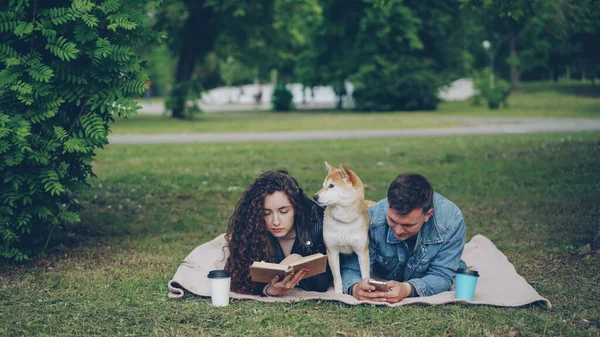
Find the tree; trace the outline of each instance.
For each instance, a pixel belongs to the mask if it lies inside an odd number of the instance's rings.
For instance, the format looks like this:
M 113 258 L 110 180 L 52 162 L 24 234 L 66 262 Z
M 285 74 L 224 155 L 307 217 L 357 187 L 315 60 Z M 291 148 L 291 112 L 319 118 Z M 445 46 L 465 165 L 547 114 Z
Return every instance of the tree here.
M 355 85 L 354 96 L 358 110 L 378 110 L 383 111 L 400 110 L 435 109 L 439 101 L 438 96 L 439 88 L 465 73 L 465 55 L 466 44 L 463 38 L 462 20 L 458 1 L 451 0 L 439 1 L 393 1 L 369 0 L 360 24 L 360 30 L 357 37 L 358 47 L 355 52 L 359 69 L 350 77 Z
M 487 23 L 488 29 L 497 32 L 501 32 L 503 36 L 507 38 L 508 52 L 508 57 L 507 61 L 510 67 L 510 81 L 512 90 L 519 88 L 519 82 L 521 66 L 521 60 L 519 57 L 519 43 L 518 36 L 528 20 L 535 15 L 537 8 L 544 7 L 547 3 L 555 0 L 461 0 L 465 5 L 477 11 L 483 21 Z M 522 41 L 529 44 L 532 41 Z
M 600 212 L 599 210 L 598 215 L 596 221 L 596 228 L 594 237 L 591 244 L 591 248 L 595 250 L 600 250 Z
M 438 102 L 438 89 L 466 72 L 465 43 L 458 0 L 434 1 L 412 1 L 354 0 L 350 1 L 322 0 L 323 20 L 321 26 L 316 26 L 311 37 L 311 48 L 303 54 L 297 70 L 302 82 L 309 85 L 328 84 L 334 88 L 338 97 L 338 108 L 341 108 L 341 99 L 345 91 L 344 81 L 350 78 L 355 88 L 353 93 L 357 109 L 368 111 L 377 110 L 381 111 L 427 109 L 436 109 Z
M 0 0 L 0 99 L 0 193 L 2 200 L 0 207 L 0 256 L 7 259 L 23 260 L 44 250 L 49 246 L 60 225 L 78 222 L 80 206 L 74 198 L 75 194 L 88 186 L 87 178 L 92 175 L 92 163 L 96 149 L 101 148 L 108 143 L 109 124 L 115 116 L 127 116 L 136 112 L 137 99 L 146 88 L 147 77 L 140 58 L 134 51 L 141 45 L 155 36 L 149 28 L 149 17 L 144 9 L 159 2 L 142 0 L 107 0 L 100 2 L 85 0 L 40 1 L 32 0 Z
M 580 1 L 569 1 L 565 11 L 565 22 L 573 23 L 570 30 L 571 40 L 573 44 L 579 47 L 576 58 L 580 61 L 583 78 L 588 70 L 592 79 L 592 84 L 595 85 L 595 81 L 598 65 L 600 62 L 600 54 L 598 51 L 598 41 L 600 41 L 600 6 L 596 0 L 584 0 Z
M 484 26 L 488 35 L 496 37 L 491 39 L 494 46 L 506 46 L 507 62 L 510 68 L 511 89 L 518 89 L 521 73 L 528 71 L 550 70 L 551 78 L 557 80 L 560 69 L 564 68 L 568 78 L 573 64 L 579 63 L 583 78 L 587 70 L 595 70 L 595 65 L 600 62 L 596 46 L 599 38 L 600 8 L 595 0 L 564 0 L 560 1 L 550 0 L 512 0 L 508 1 L 498 0 L 462 0 L 466 7 L 477 12 L 482 26 Z M 541 78 L 536 75 L 532 77 Z
M 301 82 L 310 87 L 323 84 L 331 85 L 336 91 L 338 98 L 338 109 L 341 109 L 344 81 L 357 71 L 358 65 L 356 58 L 357 38 L 360 28 L 360 21 L 367 4 L 361 0 L 321 0 L 320 4 L 322 11 L 322 19 L 318 25 L 313 26 L 312 32 L 309 34 L 310 46 L 300 55 L 296 69 L 296 75 Z
M 213 0 L 168 0 L 157 15 L 157 26 L 167 32 L 169 47 L 179 56 L 174 88 L 170 100 L 170 107 L 175 118 L 185 118 L 185 101 L 198 95 L 200 90 L 192 76 L 198 63 L 202 62 L 211 52 L 215 52 L 219 58 L 225 60 L 230 57 L 251 68 L 256 68 L 258 73 L 263 73 L 272 68 L 277 68 L 285 76 L 292 74 L 298 49 L 306 43 L 304 32 L 313 20 L 318 20 L 320 8 L 315 0 L 271 0 L 267 1 Z
M 185 0 L 181 1 L 167 0 L 157 13 L 157 21 L 156 26 L 168 32 L 168 42 L 170 49 L 176 51 L 178 58 L 175 74 L 175 79 L 171 95 L 166 105 L 172 110 L 172 117 L 181 119 L 185 117 L 185 110 L 187 99 L 197 97 L 197 88 L 191 78 L 197 63 L 212 50 L 218 31 L 217 23 L 218 19 L 214 14 L 214 7 L 207 0 Z

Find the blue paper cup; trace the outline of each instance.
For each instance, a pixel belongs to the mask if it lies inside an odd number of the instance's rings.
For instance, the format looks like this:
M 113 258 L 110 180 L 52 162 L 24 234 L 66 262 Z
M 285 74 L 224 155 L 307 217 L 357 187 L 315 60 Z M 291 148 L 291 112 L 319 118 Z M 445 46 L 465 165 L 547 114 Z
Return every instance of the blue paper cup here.
M 476 271 L 472 270 L 458 269 L 456 276 L 456 288 L 455 297 L 458 299 L 466 299 L 472 301 L 474 297 L 477 282 L 480 274 Z

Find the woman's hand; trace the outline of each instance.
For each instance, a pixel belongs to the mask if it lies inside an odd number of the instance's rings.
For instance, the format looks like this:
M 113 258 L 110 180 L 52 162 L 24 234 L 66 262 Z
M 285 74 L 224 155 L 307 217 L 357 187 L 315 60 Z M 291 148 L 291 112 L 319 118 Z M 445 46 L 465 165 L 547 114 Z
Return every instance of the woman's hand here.
M 293 289 L 308 272 L 308 268 L 304 268 L 296 273 L 292 273 L 286 276 L 283 280 L 279 281 L 279 276 L 275 276 L 271 281 L 265 292 L 270 296 L 280 296 L 286 293 L 288 290 Z

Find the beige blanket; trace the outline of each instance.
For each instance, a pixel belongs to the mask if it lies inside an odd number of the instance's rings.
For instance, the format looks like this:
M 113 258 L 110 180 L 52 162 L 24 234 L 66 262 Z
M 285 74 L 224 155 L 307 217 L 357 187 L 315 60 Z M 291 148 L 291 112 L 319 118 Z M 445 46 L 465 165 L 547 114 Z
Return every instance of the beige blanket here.
M 265 297 L 232 293 L 230 298 L 243 299 L 251 299 L 266 302 L 292 302 L 306 300 L 325 300 L 338 301 L 353 305 L 365 303 L 394 306 L 418 303 L 423 304 L 440 304 L 456 302 L 512 307 L 524 306 L 533 303 L 537 303 L 547 308 L 551 307 L 550 301 L 541 296 L 537 292 L 524 278 L 519 275 L 503 253 L 497 249 L 491 241 L 482 235 L 476 235 L 465 247 L 462 258 L 480 274 L 473 302 L 455 298 L 453 289 L 433 296 L 425 297 L 407 298 L 395 304 L 379 303 L 367 301 L 360 301 L 349 295 L 335 294 L 332 286 L 326 293 L 312 292 L 297 289 L 293 289 L 281 297 Z M 211 241 L 195 248 L 185 259 L 178 269 L 173 278 L 168 284 L 169 298 L 180 298 L 187 292 L 202 296 L 210 296 L 209 283 L 207 277 L 208 271 L 223 268 L 226 254 L 223 250 L 225 241 L 223 233 Z

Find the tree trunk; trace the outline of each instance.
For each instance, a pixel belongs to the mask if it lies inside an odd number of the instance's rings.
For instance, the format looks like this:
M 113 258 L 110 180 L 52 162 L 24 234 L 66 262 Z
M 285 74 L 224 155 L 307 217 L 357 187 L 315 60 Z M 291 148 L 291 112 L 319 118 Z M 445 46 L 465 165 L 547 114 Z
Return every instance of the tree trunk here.
M 190 48 L 186 48 L 184 47 L 179 56 L 177 66 L 175 81 L 174 87 L 172 91 L 171 105 L 173 118 L 181 119 L 185 118 L 185 110 L 187 93 L 189 89 L 187 84 L 190 79 L 195 67 L 198 56 L 198 53 Z
M 585 65 L 583 61 L 581 59 L 580 62 L 581 76 L 581 80 L 584 81 L 586 80 L 586 74 Z
M 516 35 L 514 29 L 512 21 L 509 25 L 509 55 L 512 61 L 516 61 L 518 58 Z M 511 85 L 511 91 L 519 88 L 519 83 L 520 73 L 518 67 L 511 61 L 510 69 L 511 75 L 510 79 Z
M 338 97 L 338 101 L 336 107 L 337 110 L 342 110 L 343 108 L 343 96 L 347 94 L 345 87 L 345 83 L 342 81 L 340 81 L 337 86 L 338 87 L 334 89 L 335 92 Z
M 566 71 L 565 78 L 567 82 L 570 82 L 571 78 L 571 69 L 569 65 L 566 65 Z
M 559 75 L 560 73 L 556 67 L 553 67 L 552 70 L 552 81 L 556 83 L 559 82 Z
M 171 95 L 170 103 L 172 111 L 172 118 L 185 118 L 186 99 L 190 90 L 190 81 L 198 60 L 205 56 L 208 52 L 212 50 L 217 33 L 215 25 L 212 19 L 213 15 L 213 11 L 212 7 L 205 6 L 204 1 L 195 1 L 189 11 L 190 13 L 181 32 L 184 36 L 182 44 L 179 53 L 175 81 Z
M 591 244 L 591 248 L 595 250 L 596 250 L 600 249 L 600 212 L 599 210 L 598 215 L 596 222 L 596 233 L 593 240 Z

